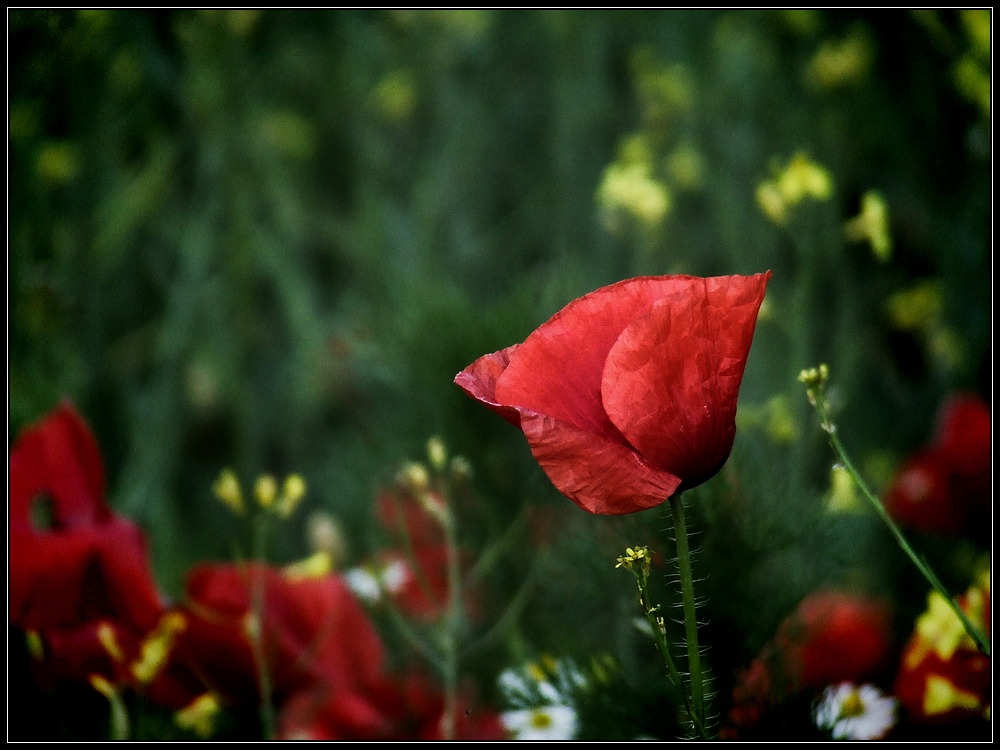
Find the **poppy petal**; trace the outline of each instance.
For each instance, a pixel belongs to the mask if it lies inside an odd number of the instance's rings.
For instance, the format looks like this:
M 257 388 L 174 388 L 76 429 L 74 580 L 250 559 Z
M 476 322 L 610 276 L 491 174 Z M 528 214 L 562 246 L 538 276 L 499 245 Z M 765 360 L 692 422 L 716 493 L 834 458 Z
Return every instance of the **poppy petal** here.
M 690 277 L 641 277 L 620 282 L 597 290 L 570 303 L 532 333 L 520 346 L 496 382 L 495 395 L 498 403 L 547 415 L 581 430 L 623 443 L 617 429 L 608 418 L 601 400 L 601 380 L 608 353 L 622 332 L 632 321 L 648 312 L 657 300 L 688 285 Z
M 520 427 L 520 418 L 517 410 L 500 404 L 496 397 L 496 383 L 508 366 L 511 358 L 520 345 L 514 345 L 479 358 L 455 377 L 454 382 L 469 395 L 500 415 L 515 427 Z
M 658 505 L 675 492 L 681 481 L 677 476 L 653 468 L 630 448 L 545 415 L 524 410 L 520 422 L 534 456 L 556 488 L 583 509 L 595 514 L 621 514 L 639 511 Z
M 747 277 L 734 276 L 704 279 L 687 279 L 684 289 L 656 302 L 649 312 L 626 327 L 608 354 L 602 378 L 602 402 L 610 419 L 632 445 L 652 464 L 684 479 L 684 488 L 694 487 L 714 475 L 729 456 L 734 439 L 737 398 L 760 306 L 770 273 Z

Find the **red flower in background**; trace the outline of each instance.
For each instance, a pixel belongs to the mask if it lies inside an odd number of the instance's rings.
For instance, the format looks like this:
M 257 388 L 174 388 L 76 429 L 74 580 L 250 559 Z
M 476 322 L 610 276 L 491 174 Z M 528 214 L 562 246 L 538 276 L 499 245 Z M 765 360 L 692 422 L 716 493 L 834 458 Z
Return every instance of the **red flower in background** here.
M 254 706 L 260 701 L 259 672 L 252 631 L 259 627 L 261 655 L 275 702 L 280 704 L 289 694 L 320 684 L 333 695 L 349 692 L 380 678 L 384 652 L 378 635 L 363 609 L 340 577 L 333 575 L 292 579 L 280 570 L 258 563 L 246 565 L 200 564 L 189 573 L 186 586 L 187 601 L 183 609 L 187 626 L 178 639 L 175 655 L 177 672 L 190 671 L 203 685 L 234 703 Z M 255 622 L 253 602 L 259 596 L 262 622 Z
M 861 683 L 875 674 L 885 663 L 891 644 L 890 614 L 886 606 L 878 601 L 832 590 L 815 592 L 804 599 L 793 613 L 782 622 L 774 636 L 748 668 L 739 674 L 724 736 L 731 739 L 742 736 L 768 711 L 786 697 L 808 688 L 818 689 L 843 682 Z
M 914 632 L 904 649 L 894 691 L 913 722 L 924 724 L 947 724 L 975 717 L 989 718 L 991 702 L 991 678 L 990 659 L 979 651 L 958 618 L 941 596 L 934 592 L 929 596 L 928 609 L 917 621 Z M 980 583 L 958 598 L 958 602 L 970 620 L 988 636 L 990 628 L 990 588 L 988 573 Z
M 64 403 L 41 421 L 27 428 L 18 438 L 10 455 L 9 496 L 9 618 L 12 625 L 38 634 L 48 663 L 62 677 L 84 679 L 94 672 L 109 676 L 114 666 L 106 644 L 110 632 L 123 649 L 136 648 L 143 635 L 155 627 L 165 609 L 150 571 L 145 540 L 135 523 L 114 514 L 104 502 L 105 482 L 101 455 L 90 431 L 71 405 Z
M 455 382 L 473 397 L 523 430 L 535 457 L 557 489 L 587 511 L 605 514 L 631 513 L 657 505 L 676 492 L 694 487 L 715 475 L 729 456 L 734 440 L 737 396 L 770 272 L 756 275 L 703 278 L 684 276 L 640 277 L 601 288 L 570 303 L 535 331 L 524 342 L 482 357 L 456 376 Z
M 991 492 L 990 487 L 991 447 L 990 410 L 982 400 L 974 396 L 956 396 L 948 400 L 940 410 L 936 435 L 931 445 L 913 455 L 897 474 L 886 495 L 885 504 L 889 513 L 902 525 L 927 532 L 949 535 L 966 534 L 978 538 L 988 538 L 991 528 Z
M 421 676 L 412 675 L 401 679 L 385 678 L 368 686 L 366 691 L 339 695 L 321 689 L 297 693 L 284 706 L 280 719 L 279 739 L 347 740 L 443 740 L 442 723 L 445 697 Z M 472 711 L 467 700 L 460 698 L 456 712 L 454 739 L 474 741 L 503 740 L 507 735 L 498 715 L 488 710 Z

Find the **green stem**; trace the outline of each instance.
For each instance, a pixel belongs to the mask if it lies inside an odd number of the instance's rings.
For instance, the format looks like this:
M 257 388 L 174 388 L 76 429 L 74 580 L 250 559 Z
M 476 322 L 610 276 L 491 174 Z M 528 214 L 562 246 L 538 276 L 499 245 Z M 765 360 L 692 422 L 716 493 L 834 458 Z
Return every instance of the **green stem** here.
M 275 715 L 272 698 L 272 686 L 264 652 L 263 633 L 265 622 L 265 592 L 266 578 L 255 565 L 262 565 L 265 558 L 266 540 L 268 518 L 264 513 L 255 519 L 250 566 L 251 575 L 249 583 L 251 595 L 251 612 L 252 622 L 250 638 L 257 674 L 260 691 L 260 715 L 264 737 L 269 740 L 274 738 Z
M 828 419 L 822 397 L 816 397 L 816 408 L 822 420 L 823 429 L 829 434 L 831 445 L 843 465 L 876 512 L 889 528 L 901 548 L 934 589 L 946 600 L 978 647 L 987 656 L 991 656 L 989 640 L 969 619 L 962 609 L 945 588 L 928 564 L 912 548 L 897 525 L 892 519 L 877 496 L 870 490 L 852 463 L 837 435 L 835 427 Z
M 693 711 L 691 701 L 680 674 L 671 655 L 662 623 L 662 619 L 656 617 L 655 613 L 658 608 L 651 606 L 648 593 L 648 586 L 644 576 L 636 575 L 637 582 L 640 593 L 640 602 L 643 607 L 647 620 L 652 630 L 657 647 L 663 658 L 671 681 L 683 697 L 686 709 L 699 735 L 704 739 L 708 739 L 707 731 L 699 716 Z
M 705 727 L 705 706 L 704 691 L 697 631 L 697 622 L 690 555 L 681 493 L 675 493 L 669 500 L 673 516 L 677 550 L 686 636 L 692 709 L 692 718 L 698 726 Z
M 443 649 L 445 704 L 442 720 L 442 733 L 445 740 L 455 739 L 455 730 L 457 706 L 458 660 L 458 631 L 463 614 L 461 595 L 461 576 L 459 560 L 459 552 L 455 537 L 454 522 L 449 506 L 443 522 L 447 554 L 448 592 L 448 608 L 446 618 Z

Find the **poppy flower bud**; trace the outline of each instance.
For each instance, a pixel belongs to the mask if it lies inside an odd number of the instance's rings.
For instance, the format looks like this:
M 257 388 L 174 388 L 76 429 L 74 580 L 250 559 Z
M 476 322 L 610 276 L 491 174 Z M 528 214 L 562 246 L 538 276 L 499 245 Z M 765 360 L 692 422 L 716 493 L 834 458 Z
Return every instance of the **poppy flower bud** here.
M 456 376 L 455 381 L 468 394 L 522 429 L 535 457 L 557 489 L 586 511 L 604 514 L 630 513 L 658 505 L 675 493 L 699 485 L 714 476 L 728 458 L 735 436 L 736 401 L 761 304 L 770 274 L 705 278 L 686 276 L 639 277 L 603 287 L 568 304 L 521 343 L 482 357 Z

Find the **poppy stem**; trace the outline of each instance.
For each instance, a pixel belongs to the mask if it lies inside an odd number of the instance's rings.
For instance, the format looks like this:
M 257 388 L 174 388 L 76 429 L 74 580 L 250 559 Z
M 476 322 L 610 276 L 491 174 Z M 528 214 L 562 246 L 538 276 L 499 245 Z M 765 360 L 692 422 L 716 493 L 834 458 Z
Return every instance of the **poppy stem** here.
M 931 568 L 929 564 L 914 551 L 898 526 L 891 517 L 880 500 L 869 488 L 851 461 L 837 434 L 836 426 L 830 421 L 827 410 L 828 405 L 821 393 L 829 373 L 825 364 L 818 368 L 803 371 L 798 380 L 807 384 L 807 393 L 809 400 L 821 418 L 821 427 L 828 435 L 831 446 L 858 487 L 893 535 L 900 547 L 930 584 L 948 603 L 968 634 L 975 642 L 980 651 L 989 657 L 991 653 L 989 640 L 971 621 Z
M 268 519 L 266 514 L 260 513 L 254 520 L 249 587 L 251 596 L 251 616 L 248 626 L 249 636 L 257 674 L 260 693 L 260 705 L 259 710 L 264 737 L 269 740 L 274 738 L 275 715 L 272 697 L 272 686 L 264 652 L 265 594 L 266 579 L 261 568 L 261 563 L 265 560 Z
M 696 607 L 693 586 L 693 579 L 683 503 L 681 493 L 675 493 L 669 500 L 673 517 L 684 615 L 692 710 L 692 718 L 696 725 L 702 728 L 702 734 L 705 735 L 705 701 L 697 629 Z

